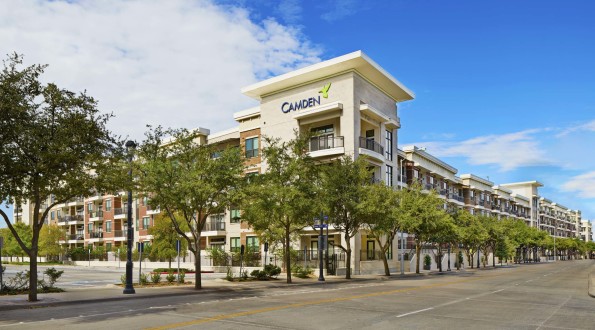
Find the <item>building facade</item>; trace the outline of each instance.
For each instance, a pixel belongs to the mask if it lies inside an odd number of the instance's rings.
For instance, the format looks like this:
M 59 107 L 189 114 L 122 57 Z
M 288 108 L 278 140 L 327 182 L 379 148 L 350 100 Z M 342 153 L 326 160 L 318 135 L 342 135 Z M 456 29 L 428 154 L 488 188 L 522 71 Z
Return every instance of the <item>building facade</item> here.
M 472 174 L 457 175 L 458 170 L 415 145 L 398 148 L 398 131 L 401 126 L 398 110 L 399 103 L 413 99 L 415 94 L 363 53 L 358 51 L 266 80 L 242 89 L 242 93 L 258 101 L 258 106 L 233 114 L 237 126 L 228 130 L 213 133 L 204 128 L 195 129 L 200 143 L 214 145 L 219 148 L 238 147 L 244 151 L 246 175 L 266 172 L 266 165 L 260 157 L 264 136 L 288 140 L 294 138 L 296 133 L 310 132 L 314 134 L 309 143 L 309 155 L 320 162 L 329 162 L 342 156 L 357 157 L 364 154 L 376 180 L 400 190 L 416 182 L 426 191 L 435 190 L 447 205 L 467 210 L 473 214 L 491 215 L 500 218 L 511 217 L 523 220 L 529 226 L 538 227 L 557 237 L 578 237 L 583 235 L 580 211 L 573 211 L 539 195 L 538 189 L 543 184 L 533 181 L 495 185 L 492 181 Z M 111 195 L 86 196 L 58 205 L 50 211 L 48 222 L 61 226 L 66 234 L 61 243 L 70 248 L 95 246 L 114 252 L 125 244 L 126 238 L 126 196 L 122 193 Z M 221 249 L 230 252 L 237 252 L 242 245 L 257 251 L 262 250 L 263 243 L 241 218 L 241 209 L 234 207 L 223 213 L 211 216 L 204 227 L 201 248 Z M 353 273 L 377 272 L 383 266 L 378 259 L 374 240 L 364 231 L 352 238 L 353 254 L 352 259 Z M 149 242 L 153 239 L 149 231 L 161 210 L 151 208 L 147 202 L 147 196 L 137 195 L 133 202 L 134 242 Z M 296 249 L 310 251 L 306 259 L 317 259 L 318 232 L 307 228 L 295 244 Z M 390 267 L 397 270 L 398 262 L 395 251 L 403 252 L 408 247 L 396 240 L 390 250 Z M 15 220 L 27 222 L 32 211 L 30 204 L 15 207 Z M 335 245 L 344 243 L 339 231 L 330 226 L 328 230 L 329 250 Z

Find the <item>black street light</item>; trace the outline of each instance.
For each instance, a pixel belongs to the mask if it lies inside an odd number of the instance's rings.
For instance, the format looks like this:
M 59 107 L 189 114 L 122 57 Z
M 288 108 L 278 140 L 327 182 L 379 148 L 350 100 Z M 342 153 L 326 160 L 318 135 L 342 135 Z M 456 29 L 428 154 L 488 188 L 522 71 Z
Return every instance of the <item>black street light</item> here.
M 318 281 L 325 281 L 325 279 L 323 273 L 323 246 L 325 243 L 323 228 L 324 228 L 324 220 L 325 216 L 321 213 L 320 222 L 318 225 L 320 230 L 320 232 L 318 240 L 318 245 L 319 270 L 319 274 Z M 316 228 L 316 223 L 314 227 Z
M 132 279 L 132 273 L 133 269 L 132 256 L 133 232 L 132 221 L 132 188 L 130 187 L 128 191 L 127 208 L 127 251 L 126 274 L 126 283 L 125 288 L 123 291 L 124 294 L 135 294 L 135 290 L 133 286 Z M 132 181 L 132 168 L 133 152 L 136 147 L 135 142 L 130 140 L 126 142 L 125 147 L 127 148 L 129 165 L 129 176 Z
M 447 271 L 451 271 L 451 259 L 450 261 L 451 253 L 451 243 L 449 243 L 448 248 L 448 262 Z

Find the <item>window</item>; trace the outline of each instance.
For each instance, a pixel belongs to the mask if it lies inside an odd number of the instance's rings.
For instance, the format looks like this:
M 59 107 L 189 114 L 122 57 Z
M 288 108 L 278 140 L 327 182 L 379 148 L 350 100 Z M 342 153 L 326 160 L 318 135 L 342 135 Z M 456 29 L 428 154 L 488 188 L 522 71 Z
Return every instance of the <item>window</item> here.
M 112 248 L 112 243 L 106 243 L 106 252 L 111 252 Z
M 139 220 L 137 217 L 135 220 L 135 227 L 133 228 L 137 228 L 138 231 L 139 225 Z
M 105 211 L 109 212 L 110 210 L 111 212 L 112 205 L 112 201 L 113 200 L 109 199 L 105 201 Z
M 230 240 L 230 252 L 231 252 L 235 253 L 240 252 L 240 237 L 231 237 Z
M 374 260 L 375 258 L 375 241 L 369 240 L 367 242 L 367 260 Z
M 386 145 L 385 150 L 386 158 L 390 161 L 394 160 L 393 159 L 393 135 L 392 131 L 386 130 L 385 135 L 386 141 Z
M 88 233 L 92 233 L 93 231 L 93 223 L 89 223 L 88 226 Z
M 50 219 L 53 220 L 55 219 L 55 215 L 54 211 L 51 211 L 50 214 Z
M 314 151 L 327 149 L 335 147 L 334 142 L 334 128 L 332 124 L 331 125 L 327 125 L 319 127 L 314 128 L 310 129 L 313 136 L 310 141 L 310 150 Z M 341 145 L 337 145 L 338 148 Z
M 94 211 L 93 210 L 93 203 L 88 203 L 87 207 L 87 211 L 90 212 Z
M 109 233 L 112 231 L 112 221 L 107 221 L 106 224 L 106 232 Z
M 311 242 L 310 247 L 310 259 L 313 260 L 317 260 L 318 258 L 318 241 L 313 239 Z
M 258 149 L 259 149 L 258 136 L 254 138 L 246 139 L 245 142 L 245 154 L 246 158 L 250 158 L 259 156 Z
M 389 165 L 386 165 L 386 185 L 392 187 L 393 185 L 393 167 Z
M 246 245 L 249 250 L 257 251 L 259 247 L 259 242 L 258 237 L 254 236 L 247 236 L 246 239 Z
M 144 229 L 148 229 L 150 225 L 150 218 L 148 217 L 143 217 L 143 227 Z
M 142 202 L 144 206 L 147 206 L 148 204 L 148 198 L 149 197 L 145 196 L 142 198 Z
M 233 209 L 233 207 L 230 211 L 230 223 L 240 223 L 241 217 L 240 210 L 238 209 Z

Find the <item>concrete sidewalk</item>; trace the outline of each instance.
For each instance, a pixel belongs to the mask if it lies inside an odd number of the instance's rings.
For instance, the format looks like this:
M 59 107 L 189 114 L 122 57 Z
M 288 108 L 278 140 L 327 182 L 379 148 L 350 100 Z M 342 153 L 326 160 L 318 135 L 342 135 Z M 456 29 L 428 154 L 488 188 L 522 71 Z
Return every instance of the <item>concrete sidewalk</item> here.
M 292 277 L 292 284 L 286 284 L 286 276 L 279 276 L 277 280 L 231 282 L 221 279 L 202 281 L 202 290 L 195 290 L 193 284 L 174 286 L 144 287 L 135 286 L 136 294 L 123 294 L 123 287 L 113 285 L 102 287 L 71 289 L 65 292 L 58 293 L 38 294 L 38 302 L 27 302 L 27 295 L 0 296 L 0 311 L 68 305 L 74 304 L 104 302 L 128 299 L 137 299 L 186 295 L 196 295 L 208 292 L 254 289 L 277 288 L 316 285 L 344 283 L 381 280 L 382 276 L 371 275 L 369 276 L 355 276 L 350 280 L 337 276 L 327 276 L 325 282 L 320 282 L 315 278 L 302 279 Z
M 304 286 L 333 285 L 344 283 L 352 283 L 391 280 L 429 276 L 454 276 L 473 273 L 464 270 L 458 271 L 454 270 L 450 272 L 426 272 L 419 274 L 411 272 L 404 275 L 394 274 L 389 278 L 381 275 L 353 275 L 349 281 L 342 276 L 327 276 L 324 282 L 319 282 L 317 277 L 303 279 L 292 276 L 292 284 L 286 284 L 286 274 L 281 274 L 276 280 L 262 281 L 255 280 L 238 282 L 230 282 L 224 279 L 202 280 L 202 290 L 195 290 L 193 284 L 174 286 L 144 287 L 135 286 L 135 294 L 123 294 L 123 287 L 112 285 L 102 287 L 82 288 L 70 289 L 65 292 L 58 293 L 38 294 L 38 302 L 27 302 L 27 295 L 0 296 L 0 311 L 68 305 L 74 304 L 104 302 L 128 299 L 141 299 L 146 298 L 191 295 L 197 295 L 208 292 L 261 289 L 272 288 L 283 288 Z

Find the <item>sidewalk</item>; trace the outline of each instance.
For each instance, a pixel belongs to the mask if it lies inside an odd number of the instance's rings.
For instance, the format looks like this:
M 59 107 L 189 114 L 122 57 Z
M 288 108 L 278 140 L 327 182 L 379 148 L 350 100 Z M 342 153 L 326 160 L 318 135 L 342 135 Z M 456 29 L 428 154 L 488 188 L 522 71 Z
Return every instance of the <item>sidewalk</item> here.
M 194 284 L 175 286 L 145 287 L 135 286 L 135 294 L 123 294 L 123 287 L 117 286 L 71 289 L 65 292 L 58 293 L 38 294 L 38 302 L 27 302 L 27 295 L 0 296 L 0 311 L 45 307 L 70 305 L 71 304 L 92 303 L 132 299 L 189 295 L 196 295 L 208 292 L 254 289 L 276 288 L 317 285 L 332 284 L 351 282 L 381 280 L 380 276 L 373 276 L 357 276 L 350 280 L 335 276 L 328 276 L 325 282 L 320 282 L 315 278 L 303 279 L 292 277 L 292 284 L 287 285 L 285 276 L 279 276 L 277 280 L 261 281 L 230 282 L 222 279 L 210 280 L 202 280 L 202 290 L 194 290 Z
M 463 275 L 466 271 L 453 271 L 448 273 L 428 272 L 417 274 L 410 272 L 404 275 L 394 274 L 389 278 L 381 275 L 354 275 L 349 281 L 342 276 L 327 276 L 324 282 L 319 282 L 316 277 L 302 279 L 292 276 L 292 284 L 287 284 L 285 274 L 281 274 L 276 280 L 264 281 L 256 281 L 230 282 L 223 279 L 202 280 L 202 290 L 195 290 L 193 284 L 177 286 L 143 287 L 135 286 L 135 294 L 123 294 L 123 288 L 114 284 L 107 287 L 79 288 L 60 293 L 38 294 L 38 302 L 27 302 L 27 295 L 0 296 L 0 311 L 45 307 L 60 306 L 75 304 L 115 301 L 126 299 L 139 299 L 157 297 L 165 297 L 189 295 L 198 295 L 203 293 L 221 291 L 247 290 L 273 288 L 284 288 L 302 286 L 334 285 L 338 284 L 390 280 L 438 275 L 442 276 Z

